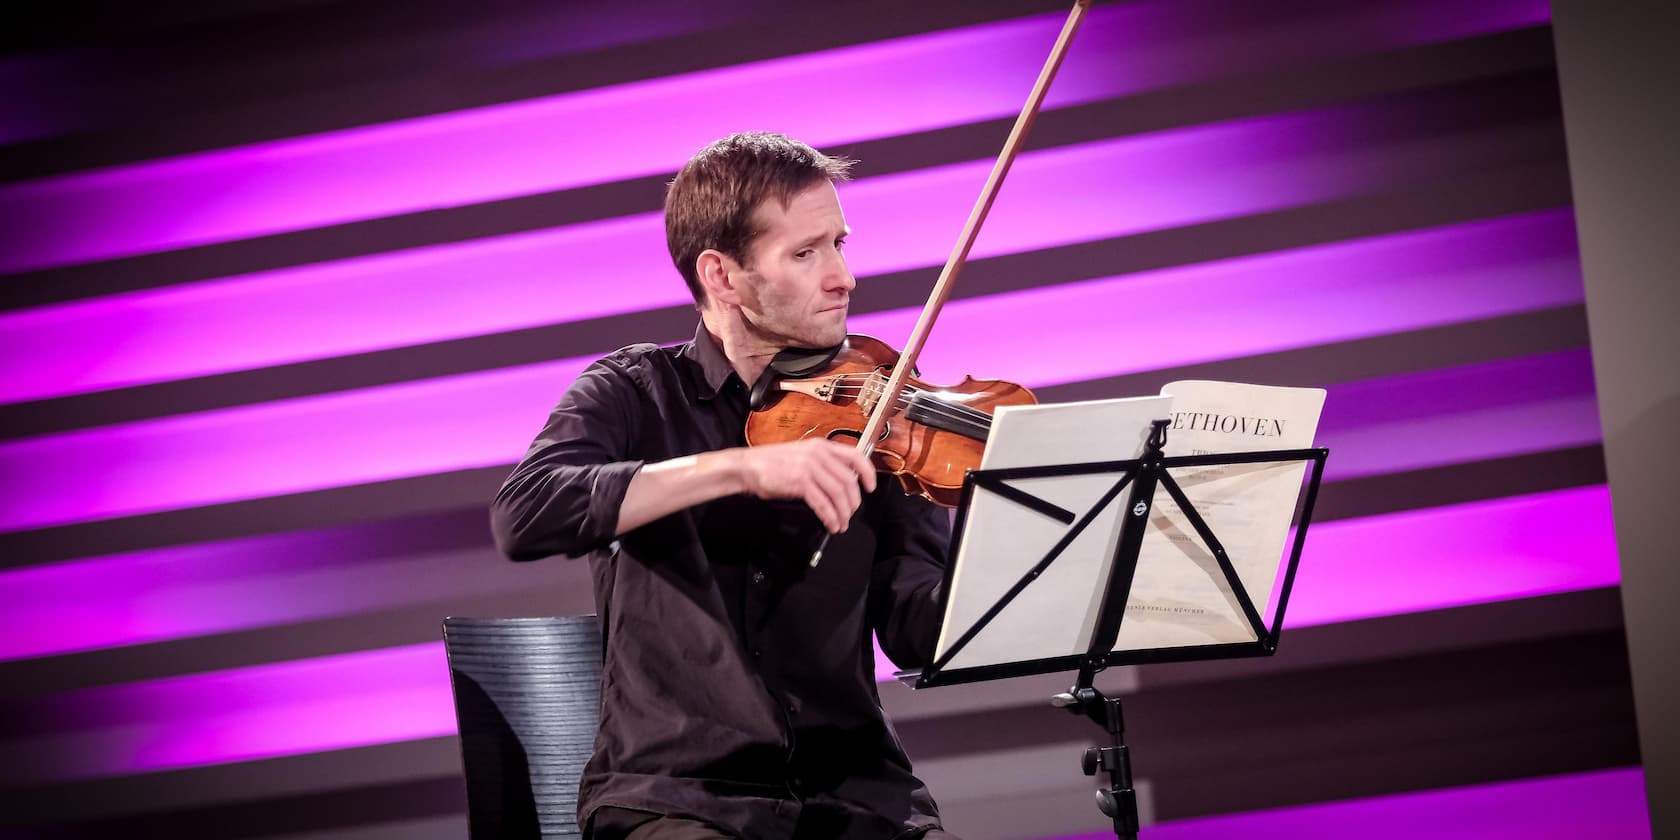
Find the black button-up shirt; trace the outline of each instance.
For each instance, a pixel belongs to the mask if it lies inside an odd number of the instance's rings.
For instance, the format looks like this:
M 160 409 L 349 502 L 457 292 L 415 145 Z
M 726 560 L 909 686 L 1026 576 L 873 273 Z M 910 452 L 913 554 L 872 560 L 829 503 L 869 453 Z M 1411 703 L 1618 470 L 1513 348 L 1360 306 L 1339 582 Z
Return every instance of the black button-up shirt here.
M 692 342 L 671 349 L 648 344 L 626 347 L 589 366 L 567 392 L 493 504 L 492 519 L 498 546 L 514 560 L 560 554 L 589 557 L 606 645 L 600 730 L 580 790 L 580 823 L 606 805 L 702 819 L 750 838 L 786 838 L 820 824 L 830 837 L 890 838 L 938 824 L 937 811 L 881 711 L 876 689 L 870 631 L 900 667 L 917 667 L 930 658 L 938 631 L 940 590 L 949 529 L 946 513 L 883 476 L 844 533 L 833 536 L 817 568 L 807 565 L 820 526 L 804 504 L 733 495 L 677 512 L 614 539 L 618 512 L 630 480 L 642 464 L 743 444 L 748 391 L 703 325 Z

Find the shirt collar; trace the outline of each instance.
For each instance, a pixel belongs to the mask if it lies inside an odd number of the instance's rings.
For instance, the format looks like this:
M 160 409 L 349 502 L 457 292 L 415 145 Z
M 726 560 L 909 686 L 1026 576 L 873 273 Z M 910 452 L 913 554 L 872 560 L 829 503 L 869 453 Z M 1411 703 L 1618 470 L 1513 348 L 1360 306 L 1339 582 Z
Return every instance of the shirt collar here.
M 698 396 L 705 400 L 713 399 L 732 376 L 738 381 L 738 376 L 716 340 L 701 321 L 697 327 L 694 338 L 682 349 L 681 354 L 698 364 L 701 374 L 701 381 Z

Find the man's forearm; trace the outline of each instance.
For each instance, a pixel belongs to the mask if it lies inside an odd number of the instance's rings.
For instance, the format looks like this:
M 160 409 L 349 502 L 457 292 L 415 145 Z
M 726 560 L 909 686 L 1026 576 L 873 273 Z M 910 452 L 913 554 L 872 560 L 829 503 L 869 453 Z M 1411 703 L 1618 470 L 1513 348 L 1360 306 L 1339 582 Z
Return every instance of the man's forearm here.
M 676 458 L 643 466 L 631 479 L 620 507 L 615 534 L 620 535 L 660 518 L 703 502 L 744 491 L 745 487 L 739 449 L 725 449 Z

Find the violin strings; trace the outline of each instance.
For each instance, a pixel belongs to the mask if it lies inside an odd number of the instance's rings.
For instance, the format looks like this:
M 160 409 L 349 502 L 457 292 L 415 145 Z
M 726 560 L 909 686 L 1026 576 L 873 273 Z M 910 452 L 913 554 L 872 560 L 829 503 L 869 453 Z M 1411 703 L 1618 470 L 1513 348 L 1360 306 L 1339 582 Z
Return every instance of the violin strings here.
M 905 408 L 913 397 L 919 394 L 924 395 L 924 401 L 931 410 L 943 410 L 948 413 L 962 415 L 977 420 L 990 417 L 990 415 L 966 405 L 932 396 L 932 392 L 907 386 L 900 395 L 895 405 L 896 408 Z M 869 386 L 851 386 L 843 385 L 835 388 L 833 393 L 837 395 L 857 397 L 870 390 Z
M 991 415 L 963 404 L 930 396 L 931 392 L 911 386 L 905 386 L 895 404 L 895 410 L 906 410 L 916 394 L 924 394 L 923 405 L 931 415 L 955 421 L 967 421 L 989 428 Z M 832 393 L 838 396 L 861 397 L 866 391 L 879 389 L 871 386 L 884 385 L 884 377 L 878 374 L 842 374 L 831 378 L 835 383 Z M 863 380 L 861 384 L 850 384 L 857 379 Z
M 950 415 L 960 416 L 979 422 L 989 422 L 991 415 L 957 402 L 941 399 L 935 396 L 924 396 L 924 401 L 931 411 L 943 411 Z M 874 375 L 874 380 L 861 385 L 844 384 L 860 375 L 843 375 L 835 378 L 842 383 L 833 390 L 838 395 L 859 396 L 881 379 Z M 911 398 L 918 394 L 929 395 L 933 393 L 913 386 L 905 386 L 894 408 L 902 409 L 908 406 Z
M 935 407 L 947 409 L 952 413 L 961 414 L 977 420 L 984 418 L 990 419 L 990 415 L 961 403 L 941 399 L 935 396 L 925 396 L 924 399 Z M 853 385 L 843 384 L 836 386 L 833 392 L 840 395 L 857 396 L 870 389 L 871 382 L 863 385 Z M 930 395 L 934 393 L 907 385 L 903 390 L 895 407 L 902 408 L 908 404 L 910 398 L 917 394 Z

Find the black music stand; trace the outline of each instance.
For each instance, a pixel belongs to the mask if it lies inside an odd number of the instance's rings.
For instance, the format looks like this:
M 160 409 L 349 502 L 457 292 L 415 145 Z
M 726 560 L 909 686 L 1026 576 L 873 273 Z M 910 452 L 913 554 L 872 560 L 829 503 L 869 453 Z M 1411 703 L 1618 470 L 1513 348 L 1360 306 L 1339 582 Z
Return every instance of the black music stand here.
M 922 688 L 1070 670 L 1078 671 L 1073 687 L 1051 699 L 1052 704 L 1091 719 L 1110 734 L 1110 746 L 1087 748 L 1081 764 L 1087 776 L 1106 771 L 1110 783 L 1097 794 L 1099 809 L 1112 820 L 1117 837 L 1136 840 L 1139 824 L 1120 699 L 1107 697 L 1093 686 L 1094 674 L 1111 666 L 1270 655 L 1274 654 L 1328 452 L 1323 448 L 1167 457 L 1164 453 L 1168 420 L 1155 420 L 1141 458 L 1070 465 L 970 471 L 965 481 L 954 530 L 952 554 L 955 558 L 967 528 L 971 504 L 978 490 L 991 492 L 1070 526 L 1054 546 L 928 666 L 907 683 Z M 1158 486 L 1166 490 L 1217 563 L 1254 637 L 1252 641 L 1125 650 L 1115 650 Z M 956 655 L 1051 565 L 1098 516 L 1116 502 L 1129 485 L 1119 535 L 1086 653 L 971 667 L 948 667 Z M 1297 497 L 1298 518 L 1271 624 L 1268 628 L 1221 543 L 1173 477 L 1172 469 L 1244 464 L 1280 463 L 1310 460 L 1312 469 Z M 1121 475 L 1086 512 L 1077 515 L 1009 483 L 1025 479 L 1117 473 Z M 945 592 L 952 592 L 956 563 L 946 569 Z

